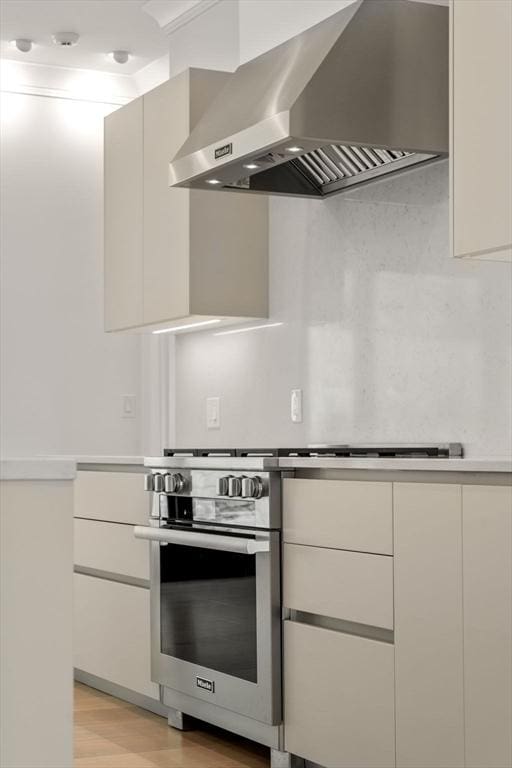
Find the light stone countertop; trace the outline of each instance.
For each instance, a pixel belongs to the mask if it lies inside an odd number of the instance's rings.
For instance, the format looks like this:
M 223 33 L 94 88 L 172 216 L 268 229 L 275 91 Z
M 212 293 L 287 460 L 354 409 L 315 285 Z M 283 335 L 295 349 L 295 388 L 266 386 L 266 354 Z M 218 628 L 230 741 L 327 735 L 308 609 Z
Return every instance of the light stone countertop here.
M 144 456 L 110 456 L 102 455 L 104 456 L 85 455 L 81 456 L 79 455 L 74 457 L 78 465 L 85 464 L 131 465 L 143 465 L 144 461 Z
M 71 459 L 78 465 L 94 464 L 95 465 L 143 465 L 144 461 L 144 456 L 110 455 L 71 455 L 73 456 L 60 455 L 56 456 L 50 456 L 51 459 Z
M 72 480 L 76 477 L 76 461 L 72 458 L 64 458 L 60 459 L 48 458 L 10 458 L 0 460 L 0 480 L 4 481 L 9 480 Z
M 402 471 L 473 472 L 512 473 L 512 459 L 504 457 L 438 459 L 392 458 L 388 459 L 380 458 L 331 458 L 327 457 L 309 458 L 292 457 L 279 459 L 279 467 L 283 469 L 332 469 Z
M 476 457 L 445 459 L 419 459 L 411 458 L 401 459 L 391 458 L 387 459 L 369 458 L 340 458 L 320 457 L 316 458 L 282 457 L 278 459 L 270 459 L 268 464 L 277 465 L 281 469 L 316 469 L 351 470 L 416 471 L 459 472 L 512 473 L 512 458 L 502 457 Z M 40 461 L 72 461 L 79 465 L 144 465 L 144 457 L 140 456 L 78 455 L 70 457 L 62 456 L 45 458 Z M 188 460 L 181 459 L 176 465 L 199 466 L 196 459 Z

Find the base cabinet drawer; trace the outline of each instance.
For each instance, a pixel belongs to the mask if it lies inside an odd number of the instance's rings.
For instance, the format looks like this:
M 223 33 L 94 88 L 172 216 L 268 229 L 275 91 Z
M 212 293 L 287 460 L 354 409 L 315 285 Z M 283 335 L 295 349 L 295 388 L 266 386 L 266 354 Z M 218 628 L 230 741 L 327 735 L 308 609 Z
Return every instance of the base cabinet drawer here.
M 301 479 L 283 479 L 283 540 L 288 543 L 334 548 L 391 555 L 393 551 L 392 493 L 392 484 L 388 482 L 373 482 Z
M 283 601 L 286 608 L 338 619 L 389 629 L 393 628 L 393 557 L 297 545 L 285 544 L 283 558 Z
M 159 696 L 159 686 L 150 680 L 150 590 L 80 574 L 74 574 L 74 667 L 81 670 L 157 700 Z
M 75 566 L 89 568 L 132 578 L 145 580 L 149 580 L 149 547 L 147 542 L 134 537 L 134 526 L 121 524 L 79 519 L 75 518 L 74 523 L 74 558 Z
M 113 522 L 145 525 L 149 516 L 150 504 L 149 494 L 144 490 L 144 474 L 135 472 L 87 471 L 78 471 L 75 483 L 75 501 L 74 516 L 79 517 Z
M 389 768 L 395 765 L 394 676 L 394 645 L 288 621 L 284 624 L 284 701 L 285 749 L 291 753 L 329 768 Z

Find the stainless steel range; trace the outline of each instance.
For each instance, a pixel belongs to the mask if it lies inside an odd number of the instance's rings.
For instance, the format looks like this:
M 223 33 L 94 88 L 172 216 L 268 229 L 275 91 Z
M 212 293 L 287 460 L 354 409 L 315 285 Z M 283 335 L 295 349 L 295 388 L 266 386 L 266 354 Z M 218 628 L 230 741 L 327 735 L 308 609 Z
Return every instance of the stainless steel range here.
M 146 489 L 153 494 L 149 525 L 135 527 L 135 536 L 150 541 L 151 577 L 151 653 L 152 679 L 161 685 L 162 701 L 169 709 L 169 723 L 177 728 L 185 728 L 187 716 L 197 717 L 272 747 L 272 765 L 292 765 L 283 750 L 281 676 L 281 477 L 281 459 L 289 465 L 290 457 L 333 458 L 373 457 L 382 458 L 446 458 L 463 455 L 460 444 L 437 445 L 343 445 L 288 449 L 208 449 L 166 450 L 163 457 L 146 459 Z
M 169 724 L 183 728 L 185 714 L 216 724 L 279 750 L 282 746 L 281 727 L 281 587 L 280 582 L 281 522 L 280 477 L 277 459 L 270 457 L 228 457 L 219 453 L 166 451 L 166 457 L 145 460 L 151 471 L 146 476 L 146 489 L 153 493 L 150 525 L 135 527 L 135 536 L 149 540 L 151 565 L 151 639 L 152 679 L 162 686 L 162 700 L 170 709 Z

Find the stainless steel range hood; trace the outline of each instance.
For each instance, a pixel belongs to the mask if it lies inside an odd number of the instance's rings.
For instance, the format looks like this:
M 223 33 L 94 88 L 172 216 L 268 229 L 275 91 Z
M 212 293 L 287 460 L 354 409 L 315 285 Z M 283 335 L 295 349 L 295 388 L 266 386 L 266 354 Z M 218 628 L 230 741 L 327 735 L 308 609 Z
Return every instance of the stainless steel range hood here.
M 170 164 L 170 185 L 224 191 L 230 190 L 320 198 L 398 171 L 432 162 L 448 154 L 448 8 L 405 0 L 359 0 L 302 34 L 239 67 L 210 106 Z

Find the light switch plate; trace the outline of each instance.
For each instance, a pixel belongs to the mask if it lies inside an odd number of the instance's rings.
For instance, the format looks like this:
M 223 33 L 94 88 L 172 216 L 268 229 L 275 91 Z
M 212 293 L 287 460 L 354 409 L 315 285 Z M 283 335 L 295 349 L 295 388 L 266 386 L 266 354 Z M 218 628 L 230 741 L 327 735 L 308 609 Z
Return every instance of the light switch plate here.
M 290 414 L 292 422 L 297 423 L 301 423 L 303 420 L 302 397 L 302 389 L 291 389 L 290 406 Z
M 207 429 L 220 429 L 220 397 L 209 397 L 206 401 L 206 423 Z
M 136 419 L 136 395 L 121 395 L 121 417 L 127 419 Z

